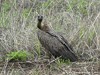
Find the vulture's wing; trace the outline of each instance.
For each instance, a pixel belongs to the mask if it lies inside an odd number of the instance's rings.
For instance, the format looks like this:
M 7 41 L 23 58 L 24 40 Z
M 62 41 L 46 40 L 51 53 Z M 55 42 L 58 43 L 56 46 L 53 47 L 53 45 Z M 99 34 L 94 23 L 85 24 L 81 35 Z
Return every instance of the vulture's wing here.
M 72 47 L 65 38 L 61 35 L 60 35 L 57 33 L 53 31 L 51 31 L 47 32 L 47 33 L 57 38 L 61 43 L 67 47 L 69 51 L 74 52 Z
M 71 52 L 74 52 L 73 48 L 65 38 L 61 35 L 60 34 L 62 41 L 64 41 L 65 44 Z
M 65 57 L 69 57 L 68 58 L 73 60 L 71 61 L 75 60 L 78 60 L 78 58 L 73 50 L 73 49 L 66 39 L 61 35 L 60 35 L 53 31 L 48 31 L 50 32 L 46 32 L 51 35 L 52 35 L 52 36 L 57 38 L 58 41 L 64 45 L 65 46 L 61 48 L 63 49 L 57 50 L 60 52 L 58 53 L 65 54 L 61 56 Z

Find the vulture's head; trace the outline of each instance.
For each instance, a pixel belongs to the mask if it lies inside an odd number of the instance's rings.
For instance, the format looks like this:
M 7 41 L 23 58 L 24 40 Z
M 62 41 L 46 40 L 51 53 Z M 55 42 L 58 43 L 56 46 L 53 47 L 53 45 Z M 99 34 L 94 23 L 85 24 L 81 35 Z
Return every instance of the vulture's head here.
M 46 21 L 43 21 L 43 16 L 40 15 L 40 16 L 38 16 L 38 24 L 37 24 L 37 27 L 41 30 L 45 31 L 45 32 L 50 31 L 52 28 L 52 26 L 48 23 Z M 43 21 L 43 22 L 42 21 Z
M 42 22 L 43 18 L 43 16 L 38 16 L 38 21 L 41 22 Z

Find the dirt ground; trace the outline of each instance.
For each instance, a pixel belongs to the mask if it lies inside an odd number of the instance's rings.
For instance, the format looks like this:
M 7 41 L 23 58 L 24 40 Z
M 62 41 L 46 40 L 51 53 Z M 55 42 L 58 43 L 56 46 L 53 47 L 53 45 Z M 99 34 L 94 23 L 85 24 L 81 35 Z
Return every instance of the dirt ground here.
M 74 62 L 68 65 L 69 64 L 56 65 L 58 64 L 54 62 L 52 63 L 51 63 L 47 61 L 43 62 L 45 61 L 41 62 L 42 61 L 32 62 L 29 61 L 25 62 L 8 62 L 10 63 L 5 62 L 1 62 L 0 65 L 0 75 L 100 75 L 100 63 L 98 62 Z

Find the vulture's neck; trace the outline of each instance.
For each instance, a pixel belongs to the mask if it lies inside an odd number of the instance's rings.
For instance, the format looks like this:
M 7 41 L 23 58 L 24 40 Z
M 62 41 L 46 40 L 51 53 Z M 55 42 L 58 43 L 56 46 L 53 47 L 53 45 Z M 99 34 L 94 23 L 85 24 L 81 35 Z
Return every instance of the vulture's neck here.
M 51 29 L 47 24 L 45 21 L 42 26 L 42 22 L 38 22 L 37 27 L 41 30 L 47 32 L 51 30 Z
M 40 30 L 42 28 L 40 20 L 37 25 L 37 26 Z

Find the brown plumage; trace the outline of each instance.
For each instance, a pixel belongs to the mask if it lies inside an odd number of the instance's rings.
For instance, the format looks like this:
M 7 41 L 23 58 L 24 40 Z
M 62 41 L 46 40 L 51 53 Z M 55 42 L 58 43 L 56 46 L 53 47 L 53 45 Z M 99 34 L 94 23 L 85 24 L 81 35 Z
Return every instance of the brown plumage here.
M 38 29 L 38 33 L 37 31 L 38 38 L 43 47 L 55 57 L 60 57 L 60 56 L 64 59 L 68 59 L 73 62 L 73 61 L 77 61 L 78 59 L 79 58 L 75 55 L 75 51 L 74 53 L 72 46 L 71 48 L 71 44 L 70 46 L 68 42 L 62 35 L 57 34 L 59 33 L 54 32 L 54 30 L 50 28 L 47 24 L 42 25 L 44 24 L 42 24 L 43 16 L 38 16 L 38 24 L 37 25 Z

